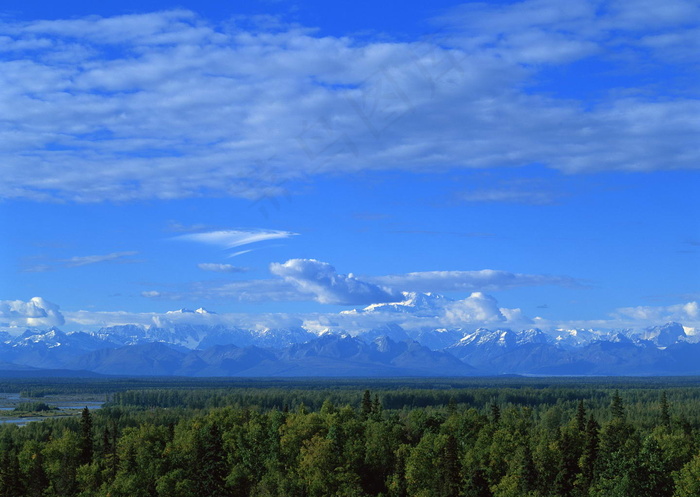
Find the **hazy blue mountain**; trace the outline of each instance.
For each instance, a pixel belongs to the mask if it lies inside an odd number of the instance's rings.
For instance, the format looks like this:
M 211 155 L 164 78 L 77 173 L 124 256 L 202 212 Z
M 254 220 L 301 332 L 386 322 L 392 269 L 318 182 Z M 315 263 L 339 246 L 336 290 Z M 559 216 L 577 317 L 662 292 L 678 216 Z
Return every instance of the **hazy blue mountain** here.
M 103 328 L 96 332 L 64 332 L 55 327 L 45 330 L 29 329 L 18 335 L 3 334 L 0 346 L 0 370 L 5 362 L 7 371 L 60 370 L 83 370 L 103 374 L 136 375 L 233 376 L 429 376 L 491 374 L 626 375 L 700 374 L 700 344 L 677 322 L 638 331 L 555 330 L 549 333 L 538 329 L 521 330 L 480 328 L 473 330 L 424 328 L 408 330 L 390 322 L 354 335 L 347 333 L 312 333 L 302 327 L 272 328 L 259 327 L 253 328 L 181 324 L 162 326 L 125 325 Z M 409 299 L 406 303 L 377 306 L 368 312 L 409 313 L 416 302 Z M 418 302 L 419 312 L 426 312 L 438 299 Z
M 187 354 L 163 343 L 155 342 L 121 347 L 116 349 L 104 349 L 92 352 L 77 358 L 69 364 L 71 369 L 84 369 L 104 374 L 121 375 L 134 375 L 167 376 L 174 375 L 181 369 L 183 360 Z

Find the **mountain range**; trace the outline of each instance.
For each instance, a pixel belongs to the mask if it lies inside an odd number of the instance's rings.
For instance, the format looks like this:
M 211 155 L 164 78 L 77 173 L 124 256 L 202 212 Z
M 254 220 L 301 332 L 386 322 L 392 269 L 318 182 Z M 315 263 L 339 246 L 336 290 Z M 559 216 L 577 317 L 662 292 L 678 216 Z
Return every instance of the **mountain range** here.
M 0 334 L 0 372 L 16 375 L 22 371 L 63 370 L 115 375 L 244 376 L 357 376 L 450 376 L 516 374 L 543 375 L 667 375 L 700 374 L 700 345 L 679 323 L 669 323 L 636 332 L 625 330 L 606 332 L 591 330 L 555 330 L 549 333 L 538 329 L 515 331 L 508 329 L 405 329 L 393 323 L 354 334 L 327 332 L 313 333 L 301 327 L 270 329 L 245 329 L 234 327 L 179 324 L 163 328 L 153 326 L 123 325 L 103 328 L 93 332 L 64 332 L 57 328 L 45 330 L 28 329 L 19 335 Z

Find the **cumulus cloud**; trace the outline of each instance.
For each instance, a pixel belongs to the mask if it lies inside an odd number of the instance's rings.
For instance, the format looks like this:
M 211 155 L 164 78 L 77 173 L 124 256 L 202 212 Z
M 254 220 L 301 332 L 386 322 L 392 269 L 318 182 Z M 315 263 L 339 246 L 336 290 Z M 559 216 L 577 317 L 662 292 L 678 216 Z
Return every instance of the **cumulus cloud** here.
M 0 324 L 4 327 L 43 327 L 60 326 L 65 323 L 65 319 L 58 306 L 40 297 L 35 297 L 26 302 L 18 300 L 12 301 L 0 301 Z
M 355 332 L 376 328 L 389 324 L 396 324 L 407 330 L 434 329 L 447 328 L 475 329 L 481 327 L 510 327 L 517 328 L 530 326 L 533 322 L 518 309 L 501 308 L 494 297 L 480 292 L 474 292 L 465 299 L 455 300 L 436 294 L 409 292 L 403 294 L 403 300 L 390 303 L 370 305 L 362 309 L 356 309 L 335 315 L 327 314 L 319 315 L 313 323 L 314 327 Z
M 248 270 L 246 268 L 230 265 L 232 264 L 210 263 L 198 263 L 198 268 L 205 271 L 227 273 L 238 273 L 245 272 Z
M 59 326 L 65 324 L 74 329 L 93 329 L 105 326 L 132 324 L 164 326 L 176 322 L 183 323 L 250 327 L 301 326 L 317 332 L 328 330 L 356 333 L 377 328 L 387 324 L 397 324 L 408 330 L 449 328 L 475 329 L 480 327 L 522 329 L 533 326 L 546 330 L 567 329 L 594 329 L 606 331 L 626 328 L 640 331 L 648 327 L 675 321 L 684 325 L 687 333 L 694 334 L 700 330 L 700 304 L 694 301 L 670 306 L 641 306 L 617 309 L 611 316 L 595 320 L 549 320 L 538 317 L 528 318 L 520 309 L 501 307 L 495 297 L 479 292 L 474 292 L 465 299 L 453 300 L 439 295 L 408 293 L 395 301 L 337 313 L 224 313 L 220 314 L 174 313 L 146 313 L 86 311 L 67 312 L 64 316 L 56 305 L 37 297 L 28 301 L 0 301 L 0 327 L 10 328 Z M 275 280 L 260 280 L 231 286 L 228 291 L 231 298 L 247 301 L 242 294 L 250 290 L 249 302 L 256 302 L 258 290 L 273 292 Z M 299 298 L 302 294 L 290 284 L 280 281 L 275 291 L 289 293 L 279 296 L 281 301 Z M 163 293 L 151 292 L 153 298 L 168 298 Z
M 278 278 L 223 282 L 219 281 L 204 281 L 192 282 L 186 288 L 163 290 L 150 290 L 142 292 L 143 297 L 165 300 L 178 300 L 223 299 L 241 302 L 285 302 L 314 301 L 325 304 L 358 305 L 378 304 L 404 301 L 408 292 L 424 293 L 469 292 L 490 292 L 530 286 L 552 285 L 572 288 L 583 287 L 582 283 L 568 276 L 559 276 L 515 273 L 493 270 L 467 271 L 438 271 L 416 272 L 395 275 L 358 277 L 352 274 L 339 274 L 331 264 L 312 259 L 292 259 L 282 263 L 270 264 L 270 272 Z M 243 272 L 247 269 L 226 264 L 204 263 L 198 265 L 201 270 L 229 273 Z
M 474 292 L 468 298 L 453 302 L 445 306 L 445 317 L 449 322 L 456 323 L 472 323 L 476 322 L 485 323 L 502 323 L 506 321 L 506 318 L 498 306 L 497 300 L 491 296 L 478 292 Z
M 340 304 L 345 305 L 368 304 L 382 302 L 391 302 L 401 299 L 402 295 L 398 292 L 378 285 L 357 279 L 351 274 L 346 275 L 338 274 L 333 266 L 327 263 L 312 259 L 291 259 L 284 263 L 274 263 L 270 265 L 270 271 L 293 285 L 302 293 L 313 296 L 316 301 L 326 304 Z
M 579 282 L 573 278 L 566 276 L 557 276 L 514 273 L 503 271 L 486 269 L 475 271 L 437 271 L 413 272 L 404 274 L 373 277 L 366 278 L 366 280 L 377 284 L 384 285 L 403 291 L 432 292 L 480 291 L 495 291 L 528 286 L 554 285 L 558 286 L 573 287 L 582 286 Z
M 182 10 L 110 17 L 20 22 L 2 19 L 0 68 L 0 159 L 3 169 L 0 197 L 42 200 L 121 201 L 149 198 L 167 199 L 213 195 L 266 200 L 285 192 L 294 180 L 322 174 L 381 169 L 424 171 L 452 168 L 488 168 L 538 163 L 570 173 L 609 170 L 646 171 L 697 167 L 700 103 L 691 91 L 665 94 L 662 85 L 620 93 L 604 87 L 592 109 L 578 100 L 551 97 L 551 88 L 539 88 L 540 71 L 596 56 L 607 63 L 622 48 L 633 68 L 670 64 L 675 72 L 693 71 L 698 61 L 697 44 L 689 45 L 700 21 L 697 5 L 678 0 L 629 9 L 623 2 L 576 0 L 563 7 L 557 0 L 527 0 L 519 3 L 470 3 L 438 22 L 451 25 L 434 36 L 399 42 L 318 35 L 297 26 L 230 30 Z

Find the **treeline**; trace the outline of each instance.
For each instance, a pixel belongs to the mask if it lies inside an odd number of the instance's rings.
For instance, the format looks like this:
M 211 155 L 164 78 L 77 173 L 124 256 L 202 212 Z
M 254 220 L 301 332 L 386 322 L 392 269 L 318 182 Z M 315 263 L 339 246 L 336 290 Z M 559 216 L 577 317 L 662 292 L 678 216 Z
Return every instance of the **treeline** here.
M 388 389 L 371 389 L 379 397 L 384 410 L 395 410 L 446 406 L 451 403 L 482 411 L 494 403 L 504 407 L 529 407 L 536 419 L 548 416 L 562 417 L 576 409 L 580 401 L 584 401 L 587 407 L 599 421 L 608 421 L 611 417 L 609 409 L 613 392 L 620 391 L 626 402 L 628 419 L 637 426 L 647 429 L 653 428 L 658 423 L 660 390 L 646 388 L 630 387 L 624 390 L 603 388 L 544 386 L 496 387 L 492 386 L 442 389 L 408 388 L 391 384 Z M 246 407 L 255 406 L 264 410 L 295 410 L 300 404 L 313 411 L 319 410 L 326 401 L 336 405 L 359 405 L 364 390 L 356 388 L 329 388 L 326 382 L 323 389 L 283 388 L 278 386 L 258 387 L 179 389 L 144 389 L 115 392 L 107 405 L 141 409 L 164 408 L 208 409 L 223 407 Z M 697 419 L 700 412 L 700 388 L 672 388 L 663 391 L 669 402 L 673 403 L 680 422 L 689 423 L 691 419 Z
M 243 399 L 243 392 L 193 391 L 141 391 L 138 398 L 124 394 L 124 406 L 115 405 L 91 412 L 85 409 L 81 418 L 0 427 L 0 496 L 200 497 L 204 496 L 397 497 L 518 496 L 675 497 L 700 495 L 700 417 L 696 389 L 684 388 L 661 391 L 654 389 L 519 389 L 482 389 L 449 392 L 435 391 L 435 404 L 413 408 L 411 402 L 424 402 L 429 391 L 341 390 L 339 403 L 327 392 L 290 392 L 291 400 L 272 389 L 262 389 Z M 209 394 L 215 394 L 237 405 L 207 407 Z M 191 407 L 153 407 L 178 399 Z M 126 407 L 126 400 L 145 400 L 144 406 Z M 271 397 L 263 404 L 266 391 Z M 395 401 L 400 408 L 389 407 Z
M 307 391 L 328 391 L 330 382 L 334 391 L 343 390 L 355 391 L 369 388 L 374 391 L 425 390 L 446 390 L 494 388 L 533 389 L 555 388 L 559 391 L 615 389 L 623 390 L 636 389 L 643 391 L 692 388 L 698 384 L 700 377 L 579 377 L 575 378 L 553 377 L 540 378 L 532 377 L 506 376 L 502 377 L 433 378 L 395 378 L 391 379 L 349 378 L 237 378 L 233 377 L 203 378 L 161 377 L 115 377 L 93 378 L 51 377 L 0 378 L 0 393 L 14 393 L 21 392 L 23 397 L 37 398 L 50 395 L 95 394 L 100 395 L 130 390 L 167 389 L 183 390 L 244 388 L 261 389 L 293 389 Z

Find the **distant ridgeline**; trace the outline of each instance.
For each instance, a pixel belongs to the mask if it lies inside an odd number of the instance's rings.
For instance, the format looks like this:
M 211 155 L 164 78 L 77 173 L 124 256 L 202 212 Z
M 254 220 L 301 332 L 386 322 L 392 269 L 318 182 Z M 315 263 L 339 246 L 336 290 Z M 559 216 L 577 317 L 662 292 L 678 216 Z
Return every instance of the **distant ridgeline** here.
M 537 329 L 518 331 L 503 329 L 432 329 L 406 330 L 393 322 L 377 329 L 359 331 L 353 335 L 328 333 L 317 335 L 303 328 L 249 329 L 183 324 L 163 328 L 128 325 L 105 328 L 93 333 L 29 330 L 18 336 L 4 335 L 0 347 L 0 377 L 125 375 L 146 376 L 229 377 L 404 377 L 467 376 L 513 374 L 540 375 L 687 375 L 700 374 L 700 336 L 686 334 L 686 329 L 678 323 L 670 323 L 638 332 L 630 330 L 603 332 L 592 330 L 556 330 L 548 333 Z
M 408 381 L 363 381 L 239 381 L 227 388 L 210 380 L 192 381 L 184 389 L 175 381 L 148 380 L 131 390 L 121 390 L 120 381 L 90 380 L 89 391 L 101 384 L 113 402 L 92 413 L 86 408 L 79 419 L 51 419 L 21 427 L 0 425 L 0 495 L 27 496 L 183 496 L 309 496 L 378 496 L 390 497 L 525 496 L 536 497 L 595 496 L 675 497 L 700 495 L 700 391 L 686 378 L 661 383 L 659 379 L 554 380 L 509 378 L 495 379 Z M 49 388 L 61 389 L 65 381 L 49 382 Z

